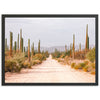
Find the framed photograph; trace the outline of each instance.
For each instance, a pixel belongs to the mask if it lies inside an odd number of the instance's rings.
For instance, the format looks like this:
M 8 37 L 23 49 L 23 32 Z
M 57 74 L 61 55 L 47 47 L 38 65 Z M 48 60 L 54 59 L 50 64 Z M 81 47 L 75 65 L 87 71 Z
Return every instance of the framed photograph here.
M 43 85 L 47 86 L 50 85 L 54 86 L 73 85 L 98 85 L 98 15 L 62 15 L 64 14 L 56 15 L 40 15 L 12 15 L 4 14 L 6 15 L 2 15 L 2 85 L 6 86 L 11 85 L 22 85 L 20 86 L 29 85 Z

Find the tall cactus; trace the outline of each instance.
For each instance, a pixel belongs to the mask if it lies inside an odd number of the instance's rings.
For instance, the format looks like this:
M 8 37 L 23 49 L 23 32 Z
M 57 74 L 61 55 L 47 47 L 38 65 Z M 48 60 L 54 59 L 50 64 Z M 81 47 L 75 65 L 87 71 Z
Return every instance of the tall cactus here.
M 85 49 L 86 53 L 87 52 L 89 48 L 89 43 L 88 30 L 88 25 L 87 23 L 86 30 L 86 38 Z
M 13 34 L 14 33 L 10 32 L 10 50 L 9 54 L 10 52 L 10 56 L 12 56 L 12 52 L 13 42 Z
M 21 52 L 23 52 L 23 37 L 21 40 Z
M 19 52 L 19 35 L 18 33 L 17 45 L 17 52 Z
M 89 36 L 88 38 L 88 42 L 87 47 L 89 51 Z
M 28 58 L 30 62 L 30 39 L 28 39 Z
M 22 46 L 21 42 L 22 44 L 22 29 L 20 29 L 20 48 L 20 52 L 22 52 L 22 47 L 21 46 Z
M 14 53 L 16 53 L 16 40 L 14 43 Z
M 25 46 L 23 52 L 25 53 Z
M 33 47 L 31 45 L 31 59 L 32 61 L 33 53 Z
M 65 51 L 67 54 L 67 46 L 65 44 Z
M 5 53 L 8 49 L 7 44 L 7 37 L 5 40 Z
M 81 42 L 79 45 L 79 51 L 81 51 Z
M 75 34 L 73 34 L 73 60 L 75 57 Z
M 33 54 L 34 56 L 34 42 L 32 48 Z
M 70 44 L 70 58 L 72 55 L 72 44 Z
M 38 53 L 40 53 L 40 41 L 39 39 L 38 48 Z

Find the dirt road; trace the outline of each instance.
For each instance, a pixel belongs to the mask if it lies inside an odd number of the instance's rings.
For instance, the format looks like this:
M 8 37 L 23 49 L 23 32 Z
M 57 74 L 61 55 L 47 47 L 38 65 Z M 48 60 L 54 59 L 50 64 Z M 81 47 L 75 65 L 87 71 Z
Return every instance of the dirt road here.
M 69 66 L 67 65 L 63 65 L 59 64 L 55 59 L 54 61 L 50 55 L 48 59 L 41 64 L 40 65 L 32 66 L 32 69 L 22 69 L 20 73 L 6 73 L 5 76 L 5 82 L 8 83 L 35 83 L 39 82 L 39 83 L 41 82 L 42 83 L 46 82 L 44 83 L 55 83 L 59 82 L 60 84 L 60 82 L 65 83 L 92 83 L 90 82 L 94 83 L 95 81 L 95 75 L 92 75 L 86 72 L 80 71 L 73 69 Z

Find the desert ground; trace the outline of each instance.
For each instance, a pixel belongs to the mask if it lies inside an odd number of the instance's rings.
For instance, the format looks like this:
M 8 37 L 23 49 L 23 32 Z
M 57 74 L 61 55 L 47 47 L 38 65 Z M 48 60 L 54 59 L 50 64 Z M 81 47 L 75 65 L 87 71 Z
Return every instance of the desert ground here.
M 95 83 L 95 75 L 92 75 L 86 72 L 84 72 L 80 70 L 76 70 L 71 68 L 71 66 L 67 65 L 63 65 L 57 62 L 56 60 L 52 59 L 51 54 L 48 59 L 47 57 L 47 60 L 45 61 L 42 62 L 44 63 L 37 65 L 31 67 L 33 68 L 29 69 L 22 69 L 20 73 L 14 73 L 6 72 L 5 75 L 5 83 Z

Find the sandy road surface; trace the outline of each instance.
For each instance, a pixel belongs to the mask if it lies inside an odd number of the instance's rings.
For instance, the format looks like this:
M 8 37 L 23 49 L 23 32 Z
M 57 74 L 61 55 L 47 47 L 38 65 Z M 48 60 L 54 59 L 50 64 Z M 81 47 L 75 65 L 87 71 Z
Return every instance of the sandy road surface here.
M 22 69 L 20 73 L 6 73 L 5 76 L 5 82 L 8 83 L 35 83 L 40 82 L 44 83 L 44 82 L 48 83 L 52 82 L 51 83 L 61 82 L 66 83 L 82 83 L 80 82 L 84 83 L 86 82 L 87 83 L 92 83 L 90 82 L 94 83 L 95 81 L 95 75 L 92 75 L 86 72 L 76 70 L 71 68 L 70 66 L 66 65 L 62 65 L 57 62 L 57 61 L 52 59 L 50 55 L 48 59 L 41 64 L 39 65 L 33 66 L 32 69 Z

